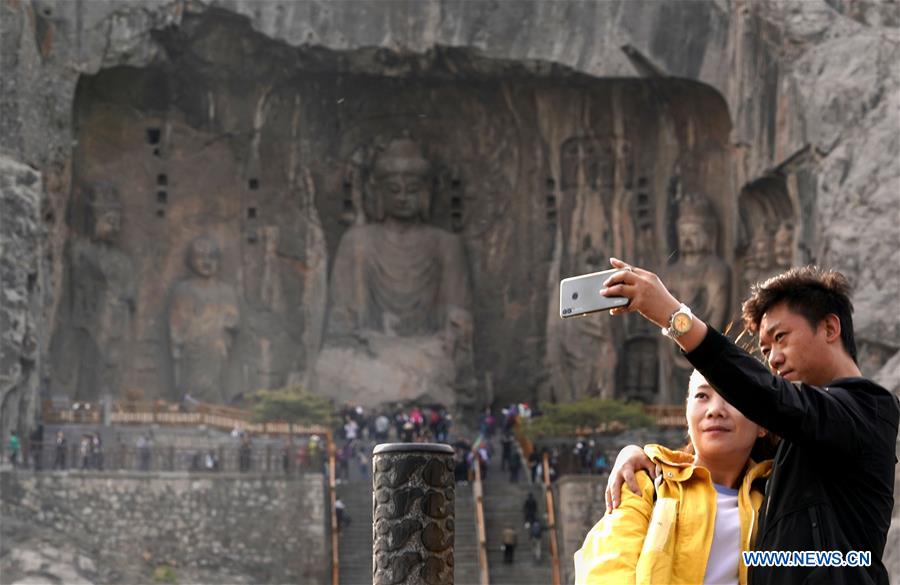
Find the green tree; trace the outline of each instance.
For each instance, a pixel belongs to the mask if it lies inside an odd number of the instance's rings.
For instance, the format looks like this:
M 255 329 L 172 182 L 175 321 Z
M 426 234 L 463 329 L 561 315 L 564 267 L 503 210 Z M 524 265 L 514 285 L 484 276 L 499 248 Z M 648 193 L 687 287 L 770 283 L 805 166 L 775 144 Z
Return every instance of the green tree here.
M 283 388 L 268 390 L 258 390 L 253 395 L 253 407 L 254 417 L 257 422 L 287 422 L 308 425 L 315 425 L 331 426 L 335 420 L 331 401 L 327 398 L 314 394 L 298 385 Z
M 646 414 L 642 404 L 594 397 L 566 403 L 546 405 L 542 416 L 533 418 L 526 427 L 526 433 L 531 440 L 549 437 L 569 437 L 583 432 L 591 433 L 615 432 L 631 428 L 651 426 L 654 419 Z

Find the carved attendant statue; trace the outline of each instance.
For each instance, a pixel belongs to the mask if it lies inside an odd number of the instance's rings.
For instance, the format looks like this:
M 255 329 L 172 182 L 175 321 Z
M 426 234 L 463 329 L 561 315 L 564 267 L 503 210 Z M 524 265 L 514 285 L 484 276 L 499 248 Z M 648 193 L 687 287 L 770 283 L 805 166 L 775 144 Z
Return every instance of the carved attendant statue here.
M 120 232 L 122 216 L 118 191 L 112 184 L 100 182 L 91 185 L 87 193 L 87 230 L 89 238 L 76 238 L 69 251 L 69 278 L 72 288 L 70 315 L 74 334 L 69 355 L 74 362 L 67 364 L 75 375 L 70 379 L 75 385 L 76 400 L 94 401 L 103 396 L 116 396 L 121 389 L 124 357 L 133 337 L 132 324 L 135 308 L 136 291 L 134 269 L 131 259 L 115 245 Z
M 321 388 L 338 397 L 372 403 L 429 397 L 437 402 L 454 402 L 454 390 L 464 395 L 472 391 L 472 333 L 471 296 L 462 243 L 457 236 L 426 223 L 429 216 L 431 192 L 431 166 L 416 143 L 407 138 L 392 141 L 374 160 L 369 192 L 374 199 L 374 223 L 352 227 L 343 235 L 337 251 L 330 281 L 330 306 L 325 347 L 317 368 Z
M 200 236 L 191 243 L 188 258 L 188 263 L 193 275 L 177 284 L 173 290 L 169 312 L 169 324 L 170 344 L 176 388 L 180 399 L 186 394 L 199 401 L 222 403 L 227 401 L 222 378 L 239 322 L 238 298 L 234 288 L 216 277 L 220 268 L 221 251 L 216 241 L 208 236 Z
M 789 222 L 782 222 L 775 233 L 773 249 L 775 272 L 780 273 L 785 271 L 792 267 L 794 263 L 794 225 Z
M 714 208 L 706 195 L 691 192 L 680 201 L 676 226 L 679 256 L 677 261 L 666 269 L 665 282 L 672 283 L 670 290 L 680 301 L 686 304 L 700 317 L 719 330 L 723 328 L 728 315 L 730 288 L 730 269 L 716 253 L 715 244 L 717 240 L 718 222 Z M 662 343 L 664 361 L 668 366 L 668 372 L 664 371 L 664 378 L 675 392 L 687 386 L 687 381 L 692 367 L 670 343 Z M 671 395 L 669 402 L 678 402 Z

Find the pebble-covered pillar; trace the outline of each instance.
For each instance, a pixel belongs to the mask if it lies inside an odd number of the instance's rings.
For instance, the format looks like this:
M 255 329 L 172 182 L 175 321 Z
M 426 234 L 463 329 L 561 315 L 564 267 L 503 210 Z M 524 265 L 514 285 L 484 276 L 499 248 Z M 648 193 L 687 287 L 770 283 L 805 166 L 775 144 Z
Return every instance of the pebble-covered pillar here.
M 449 445 L 424 443 L 390 443 L 375 446 L 373 457 L 373 585 L 453 585 L 454 507 L 453 449 Z

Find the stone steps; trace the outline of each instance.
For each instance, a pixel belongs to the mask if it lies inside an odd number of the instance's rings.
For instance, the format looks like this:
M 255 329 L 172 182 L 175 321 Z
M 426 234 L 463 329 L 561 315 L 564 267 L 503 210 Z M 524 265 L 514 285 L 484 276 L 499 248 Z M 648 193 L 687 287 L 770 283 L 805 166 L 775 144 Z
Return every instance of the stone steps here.
M 370 585 L 372 580 L 372 487 L 370 481 L 352 481 L 339 485 L 337 492 L 345 506 L 345 510 L 351 519 L 350 525 L 345 527 L 339 539 L 340 581 L 342 585 Z M 456 585 L 477 585 L 479 580 L 477 538 L 476 534 L 474 500 L 471 486 L 458 485 L 456 490 L 455 507 L 454 581 Z
M 484 485 L 484 506 L 490 578 L 491 585 L 545 585 L 551 582 L 552 572 L 549 554 L 549 535 L 545 528 L 542 540 L 541 562 L 535 562 L 532 557 L 530 534 L 524 523 L 523 506 L 528 493 L 532 492 L 538 501 L 537 517 L 546 524 L 545 504 L 541 487 L 524 481 L 515 484 L 509 483 L 497 466 L 489 475 Z M 509 565 L 503 564 L 502 534 L 505 527 L 511 527 L 516 530 L 518 539 L 513 563 Z
M 516 484 L 510 484 L 496 463 L 489 471 L 488 480 L 484 482 L 484 504 L 490 580 L 491 585 L 545 585 L 551 583 L 552 573 L 549 552 L 549 536 L 546 528 L 543 535 L 541 562 L 533 562 L 529 532 L 524 526 L 523 504 L 530 490 L 538 501 L 538 517 L 546 523 L 545 504 L 541 486 L 531 484 L 525 479 Z M 338 484 L 338 492 L 352 521 L 339 537 L 340 581 L 342 585 L 370 585 L 372 581 L 372 485 L 370 481 L 351 473 L 351 481 Z M 457 485 L 455 492 L 455 521 L 454 576 L 455 585 L 479 585 L 478 546 L 473 493 L 471 485 Z M 503 565 L 502 532 L 507 525 L 517 529 L 518 537 L 514 564 Z

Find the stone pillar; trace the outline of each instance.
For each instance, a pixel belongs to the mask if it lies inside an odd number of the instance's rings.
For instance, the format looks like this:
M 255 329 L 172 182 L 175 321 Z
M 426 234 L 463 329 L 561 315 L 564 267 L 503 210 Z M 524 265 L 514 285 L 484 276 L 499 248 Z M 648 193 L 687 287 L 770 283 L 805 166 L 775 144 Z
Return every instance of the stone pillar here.
M 373 506 L 373 585 L 453 585 L 454 509 L 453 449 L 449 445 L 421 443 L 390 443 L 375 446 L 373 457 Z

